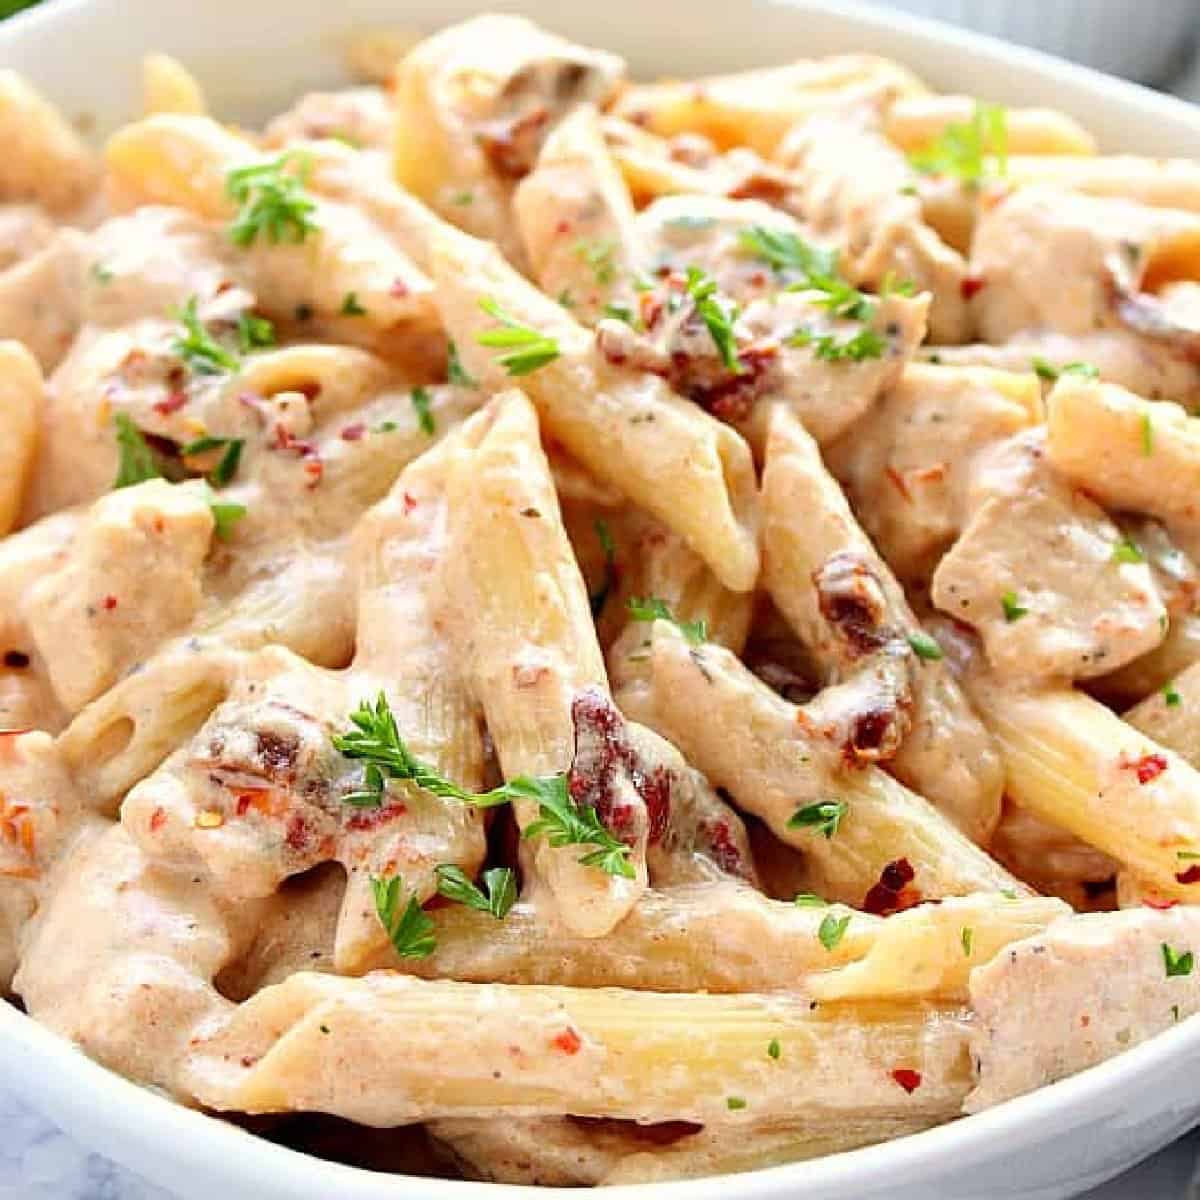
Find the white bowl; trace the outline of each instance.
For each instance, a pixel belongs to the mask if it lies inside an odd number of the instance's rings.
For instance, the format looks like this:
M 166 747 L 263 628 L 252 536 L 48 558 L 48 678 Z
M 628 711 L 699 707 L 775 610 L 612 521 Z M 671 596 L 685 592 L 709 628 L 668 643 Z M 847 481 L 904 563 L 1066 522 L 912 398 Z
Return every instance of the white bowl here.
M 1105 1064 L 977 1116 L 909 1138 L 821 1160 L 729 1178 L 613 1189 L 612 1200 L 650 1200 L 685 1195 L 693 1200 L 877 1200 L 1063 1200 L 1124 1170 L 1200 1122 L 1200 1019 L 1195 1018 Z M 686 74 L 854 49 L 894 55 L 940 88 L 964 90 L 992 100 L 1059 107 L 1085 122 L 1109 149 L 1200 157 L 1200 109 L 1029 51 L 893 12 L 817 0 L 731 4 L 721 0 L 607 0 L 600 4 L 524 0 L 493 7 L 517 8 L 567 34 L 625 53 L 637 72 Z M 59 0 L 0 26 L 0 65 L 24 71 L 69 111 L 108 129 L 136 111 L 139 55 L 150 47 L 174 53 L 194 68 L 224 114 L 253 120 L 283 106 L 300 88 L 338 81 L 338 45 L 350 27 L 409 25 L 426 30 L 471 14 L 481 6 L 474 0 L 254 0 Z M 536 1189 L 378 1175 L 303 1156 L 176 1105 L 107 1071 L 9 1006 L 0 1004 L 0 1078 L 78 1138 L 189 1200 L 462 1200 L 536 1200 L 549 1192 Z

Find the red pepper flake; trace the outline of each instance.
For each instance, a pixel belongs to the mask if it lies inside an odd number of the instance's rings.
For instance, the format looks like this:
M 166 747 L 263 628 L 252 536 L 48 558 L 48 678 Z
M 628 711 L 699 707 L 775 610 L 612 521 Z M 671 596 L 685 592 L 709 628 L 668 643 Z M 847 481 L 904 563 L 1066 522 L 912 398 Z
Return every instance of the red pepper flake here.
M 1179 901 L 1175 899 L 1168 899 L 1151 896 L 1146 896 L 1143 900 L 1143 905 L 1157 911 L 1166 911 L 1178 905 Z
M 103 608 L 107 611 L 113 611 L 118 605 L 118 598 L 114 595 L 110 594 L 105 596 L 102 602 Z
M 554 1037 L 552 1044 L 567 1055 L 573 1055 L 577 1053 L 583 1044 L 579 1035 L 570 1026 Z
M 188 403 L 188 396 L 182 391 L 177 390 L 172 392 L 164 399 L 152 405 L 154 412 L 164 417 L 178 411 Z
M 408 515 L 417 507 L 417 500 L 409 493 L 405 491 L 402 498 L 403 510 L 403 515 Z
M 310 459 L 304 462 L 303 467 L 304 472 L 307 477 L 306 487 L 310 489 L 315 488 L 321 482 L 323 475 L 323 463 L 318 459 Z
M 905 500 L 911 503 L 912 497 L 907 485 L 902 475 L 893 467 L 890 464 L 885 467 L 885 473 L 887 477 L 903 498 Z
M 879 880 L 866 895 L 862 906 L 865 911 L 877 915 L 887 915 L 907 909 L 920 902 L 922 897 L 919 891 L 908 887 L 915 877 L 915 872 L 906 857 L 888 863 L 881 871 Z
M 151 833 L 158 832 L 166 822 L 168 816 L 162 807 L 156 807 L 152 813 L 149 822 L 149 828 Z
M 964 299 L 968 300 L 975 295 L 986 286 L 986 280 L 980 277 L 972 276 L 969 275 L 963 278 L 960 287 L 961 294 Z
M 1127 760 L 1123 754 L 1118 764 L 1121 769 L 1133 770 L 1140 785 L 1145 785 L 1161 775 L 1168 768 L 1168 762 L 1162 754 L 1154 753 L 1148 753 L 1135 760 Z
M 389 294 L 395 298 L 403 298 L 409 296 L 409 289 L 402 279 L 396 278 L 392 283 L 389 289 Z
M 921 1086 L 922 1076 L 920 1072 L 905 1068 L 899 1068 L 891 1072 L 892 1079 L 910 1095 Z
M 1181 884 L 1190 884 L 1200 882 L 1200 863 L 1197 863 L 1175 876 L 1177 882 Z
M 571 229 L 571 223 L 565 219 L 559 221 L 555 228 L 555 234 L 558 236 L 564 236 L 570 233 Z
M 340 435 L 342 439 L 348 442 L 354 442 L 360 440 L 364 435 L 366 431 L 366 425 L 363 423 L 356 423 L 346 427 L 341 430 Z
M 345 826 L 347 830 L 359 832 L 366 831 L 373 831 L 392 821 L 401 817 L 406 814 L 407 808 L 402 802 L 388 806 L 372 809 L 357 810 L 345 820 Z
M 1080 1018 L 1080 1024 L 1082 1028 L 1089 1028 L 1091 1017 L 1087 1014 L 1082 1014 Z

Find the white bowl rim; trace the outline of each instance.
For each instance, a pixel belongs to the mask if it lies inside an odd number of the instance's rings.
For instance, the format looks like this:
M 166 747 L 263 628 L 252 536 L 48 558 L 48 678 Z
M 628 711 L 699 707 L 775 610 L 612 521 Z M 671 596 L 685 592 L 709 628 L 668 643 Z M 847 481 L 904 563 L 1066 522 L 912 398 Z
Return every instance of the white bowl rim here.
M 79 1048 L 7 1003 L 0 1003 L 0 1038 L 18 1049 L 0 1056 L 0 1075 L 19 1088 L 18 1069 L 50 1073 L 38 1091 L 56 1096 L 53 1112 L 79 1105 L 78 1095 L 87 1094 L 90 1127 L 108 1136 L 100 1149 L 136 1171 L 140 1163 L 121 1148 L 136 1147 L 148 1157 L 161 1157 L 161 1143 L 175 1142 L 170 1157 L 179 1165 L 211 1170 L 214 1159 L 240 1160 L 239 1177 L 273 1184 L 270 1196 L 335 1195 L 341 1200 L 393 1200 L 404 1185 L 416 1185 L 435 1200 L 533 1200 L 547 1196 L 580 1196 L 580 1189 L 492 1183 L 375 1172 L 316 1157 L 255 1135 L 217 1117 L 181 1105 L 156 1090 L 140 1086 L 87 1057 Z M 847 1152 L 730 1175 L 610 1187 L 603 1192 L 615 1200 L 646 1200 L 651 1194 L 702 1200 L 729 1200 L 729 1183 L 735 1179 L 759 1200 L 786 1200 L 801 1180 L 808 1195 L 820 1189 L 891 1182 L 901 1189 L 911 1175 L 921 1185 L 940 1159 L 970 1160 L 972 1151 L 998 1142 L 1020 1141 L 1022 1135 L 1069 1112 L 1082 1112 L 1183 1060 L 1200 1061 L 1200 1017 L 1200 1013 L 1099 1064 L 984 1111 L 913 1134 Z M 1148 120 L 1159 115 L 1175 127 L 1190 127 L 1200 147 L 1200 107 L 1036 50 L 958 28 L 939 20 L 852 0 L 755 0 L 756 4 L 832 14 L 867 31 L 969 52 L 1014 70 L 1112 100 Z M 49 31 L 96 0 L 59 0 L 19 12 L 0 25 L 0 45 L 23 31 Z M 115 7 L 119 0 L 101 0 L 98 7 Z M 130 1114 L 146 1118 L 135 1127 Z

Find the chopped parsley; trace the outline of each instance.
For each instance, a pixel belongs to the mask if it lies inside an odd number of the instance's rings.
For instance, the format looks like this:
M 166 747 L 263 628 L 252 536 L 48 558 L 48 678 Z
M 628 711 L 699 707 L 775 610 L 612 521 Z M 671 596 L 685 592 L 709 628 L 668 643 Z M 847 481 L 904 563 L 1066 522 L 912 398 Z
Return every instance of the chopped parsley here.
M 818 938 L 823 947 L 830 952 L 841 942 L 850 921 L 852 914 L 847 914 L 839 918 L 831 913 L 825 916 L 818 930 Z
M 818 802 L 801 807 L 787 821 L 788 828 L 813 828 L 829 841 L 838 830 L 842 821 L 848 812 L 849 806 L 847 802 L 838 800 Z
M 112 486 L 116 489 L 135 485 L 162 476 L 157 457 L 138 428 L 126 413 L 117 413 L 114 418 L 119 459 L 117 475 Z
M 457 206 L 463 207 L 471 205 L 474 199 L 473 191 L 467 190 L 462 190 L 455 193 L 451 198 L 451 203 Z
M 736 1096 L 730 1096 L 726 1098 L 726 1103 L 728 1110 L 733 1111 L 741 1110 L 747 1108 L 747 1102 L 744 1098 Z
M 349 317 L 367 316 L 367 310 L 358 300 L 357 292 L 350 291 L 345 294 L 339 311 L 341 315 Z
M 614 261 L 615 244 L 610 240 L 580 240 L 574 247 L 575 254 L 590 267 L 597 285 L 604 286 L 612 283 L 616 277 L 616 269 Z
M 964 956 L 969 958 L 971 956 L 973 947 L 973 929 L 970 927 L 962 927 L 960 934 L 960 939 Z
M 203 436 L 183 446 L 179 452 L 185 458 L 198 456 L 220 449 L 224 452 L 209 475 L 210 482 L 217 486 L 225 486 L 231 482 L 237 471 L 244 446 L 244 439 L 209 436 Z
M 1162 686 L 1162 692 L 1164 700 L 1167 707 L 1177 708 L 1181 706 L 1182 702 L 1182 698 L 1180 693 L 1170 681 Z
M 638 329 L 640 324 L 632 308 L 628 306 L 609 302 L 605 304 L 602 311 L 605 317 L 621 321 L 633 328 Z
M 926 174 L 953 176 L 970 185 L 978 185 L 988 176 L 990 164 L 989 159 L 994 160 L 994 174 L 1002 178 L 1007 172 L 1007 111 L 1003 106 L 977 102 L 970 121 L 949 123 L 930 147 L 910 155 L 910 161 L 917 170 Z
M 1011 623 L 1016 621 L 1028 613 L 1029 609 L 1019 603 L 1017 593 L 1011 589 L 1001 595 L 1001 606 L 1006 622 Z
M 927 661 L 938 661 L 944 658 L 944 652 L 936 640 L 923 631 L 917 631 L 907 636 L 907 640 L 909 645 L 918 658 Z
M 288 242 L 299 243 L 318 228 L 310 217 L 317 207 L 304 189 L 311 162 L 305 155 L 290 150 L 270 161 L 228 171 L 226 179 L 226 195 L 240 208 L 230 226 L 230 237 L 237 246 L 249 247 L 261 233 L 272 243 Z
M 430 395 L 427 389 L 423 387 L 415 387 L 411 393 L 411 402 L 417 417 L 419 427 L 424 434 L 432 436 L 435 432 L 436 428 L 435 420 L 430 407 Z
M 840 340 L 834 334 L 817 334 L 803 327 L 796 330 L 787 340 L 788 345 L 800 347 L 810 346 L 816 358 L 826 361 L 851 361 L 858 362 L 882 357 L 887 344 L 884 338 L 872 329 L 865 328 L 850 337 Z
M 599 617 L 617 583 L 617 574 L 615 558 L 615 544 L 609 527 L 606 521 L 598 518 L 594 521 L 593 528 L 604 555 L 604 573 L 600 586 L 589 597 L 593 618 Z
M 518 799 L 537 801 L 540 817 L 522 832 L 526 839 L 545 834 L 552 845 L 591 845 L 597 847 L 579 860 L 585 865 L 596 866 L 608 874 L 634 878 L 629 847 L 615 838 L 601 822 L 594 808 L 578 806 L 569 795 L 565 775 L 546 777 L 521 776 L 481 794 L 463 789 L 414 756 L 401 738 L 386 696 L 380 691 L 374 706 L 364 700 L 350 718 L 354 729 L 332 737 L 334 748 L 347 758 L 365 762 L 363 787 L 342 797 L 342 802 L 357 807 L 382 807 L 388 778 L 407 781 L 434 795 L 478 807 L 495 807 Z
M 446 898 L 478 911 L 488 913 L 498 920 L 502 920 L 508 913 L 517 899 L 515 875 L 511 868 L 493 868 L 483 872 L 484 891 L 475 885 L 458 866 L 451 864 L 440 864 L 435 869 L 438 893 Z
M 767 1051 L 768 1057 L 774 1060 L 778 1060 L 781 1055 L 781 1045 L 779 1040 L 775 1038 L 768 1043 Z
M 505 313 L 494 299 L 485 296 L 479 300 L 480 308 L 499 323 L 499 327 L 476 335 L 476 342 L 486 347 L 503 349 L 507 352 L 498 356 L 496 361 L 513 377 L 527 375 L 549 364 L 559 357 L 558 341 L 520 323 Z
M 728 304 L 718 295 L 716 282 L 699 268 L 690 265 L 687 269 L 687 292 L 698 314 L 706 327 L 726 368 L 735 374 L 742 374 L 745 369 L 738 356 L 734 326 L 738 313 L 736 306 Z
M 370 877 L 377 915 L 398 955 L 403 958 L 425 958 L 437 949 L 433 923 L 418 902 L 415 895 L 410 895 L 406 906 L 401 910 L 402 879 L 398 874 L 388 878 Z
M 183 335 L 176 338 L 172 345 L 172 350 L 183 359 L 194 374 L 213 374 L 236 371 L 239 366 L 237 356 L 217 342 L 207 330 L 198 315 L 198 298 L 193 294 L 183 307 L 172 314 L 184 327 Z
M 478 382 L 465 369 L 462 365 L 456 345 L 453 340 L 449 340 L 447 349 L 448 363 L 448 381 L 454 385 L 472 388 L 478 387 Z
M 871 299 L 840 275 L 838 251 L 815 246 L 793 233 L 757 225 L 740 231 L 739 242 L 742 249 L 766 262 L 778 273 L 794 277 L 787 290 L 820 293 L 818 303 L 837 316 L 866 321 L 874 315 L 875 307 Z
M 1190 976 L 1194 965 L 1194 957 L 1191 951 L 1177 951 L 1166 943 L 1162 943 L 1161 947 L 1164 964 L 1166 978 Z
M 793 904 L 798 907 L 828 907 L 828 902 L 824 898 L 812 893 L 799 893 L 794 897 Z
M 1064 374 L 1072 374 L 1088 379 L 1099 379 L 1099 369 L 1093 365 L 1082 361 L 1069 362 L 1061 367 L 1056 367 L 1040 356 L 1033 356 L 1031 362 L 1034 372 L 1042 379 L 1048 382 L 1054 382 Z
M 1124 535 L 1114 546 L 1110 561 L 1116 564 L 1137 564 L 1146 562 L 1145 556 L 1140 547 L 1128 537 Z
M 707 640 L 707 622 L 703 619 L 692 621 L 682 621 L 676 618 L 663 600 L 657 597 L 630 597 L 627 607 L 633 620 L 641 622 L 650 622 L 661 619 L 673 623 L 681 632 L 689 643 L 699 644 Z
M 1144 456 L 1152 456 L 1154 451 L 1154 433 L 1151 413 L 1147 411 L 1142 414 L 1140 422 L 1142 451 Z
M 238 503 L 222 502 L 210 497 L 208 501 L 209 507 L 214 519 L 214 531 L 217 538 L 221 541 L 228 541 L 232 536 L 236 523 L 246 516 L 247 512 L 246 506 Z
M 277 342 L 273 323 L 266 318 L 245 311 L 237 317 L 236 332 L 240 350 L 244 355 L 256 349 L 273 347 Z
M 92 264 L 90 271 L 92 277 L 99 285 L 108 285 L 114 278 L 114 272 L 104 264 L 98 262 Z

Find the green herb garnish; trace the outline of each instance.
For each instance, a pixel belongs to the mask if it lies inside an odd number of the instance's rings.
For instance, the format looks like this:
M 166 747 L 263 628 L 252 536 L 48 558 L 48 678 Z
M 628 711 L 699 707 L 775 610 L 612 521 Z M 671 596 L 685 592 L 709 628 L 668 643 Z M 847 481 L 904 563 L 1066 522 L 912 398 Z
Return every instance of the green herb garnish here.
M 589 596 L 591 611 L 594 619 L 599 617 L 617 583 L 617 575 L 615 557 L 615 544 L 608 523 L 599 518 L 594 521 L 593 528 L 604 555 L 604 570 L 602 582 L 595 592 Z
M 370 880 L 378 917 L 398 955 L 404 958 L 425 958 L 437 949 L 433 923 L 418 902 L 415 895 L 410 895 L 406 907 L 400 908 L 402 881 L 399 874 L 386 879 L 372 876 Z
M 801 807 L 787 821 L 788 828 L 812 828 L 828 840 L 832 839 L 849 809 L 848 802 L 839 800 L 818 802 Z
M 367 310 L 359 301 L 356 291 L 348 291 L 344 297 L 340 310 L 341 315 L 349 317 L 367 316 Z
M 851 914 L 847 914 L 839 918 L 831 913 L 824 917 L 818 931 L 818 938 L 825 949 L 831 952 L 841 941 L 851 919 Z
M 478 911 L 488 913 L 498 920 L 502 920 L 511 909 L 516 899 L 515 873 L 509 868 L 493 868 L 483 872 L 484 891 L 475 885 L 457 865 L 441 864 L 435 868 L 438 894 Z
M 436 430 L 435 420 L 430 407 L 431 401 L 430 395 L 427 389 L 423 387 L 415 387 L 411 393 L 411 402 L 416 413 L 419 427 L 424 434 L 432 436 Z
M 943 659 L 944 653 L 936 640 L 923 631 L 918 631 L 909 635 L 907 639 L 909 645 L 918 658 L 927 661 L 937 661 Z
M 1001 606 L 1006 622 L 1011 623 L 1019 619 L 1028 613 L 1028 608 L 1019 604 L 1016 591 L 1008 590 L 1001 595 Z
M 735 374 L 742 374 L 745 369 L 738 356 L 734 326 L 737 316 L 737 307 L 728 304 L 717 294 L 717 283 L 697 267 L 692 266 L 687 268 L 687 291 L 697 312 L 707 329 L 726 368 Z
M 317 207 L 304 189 L 311 162 L 307 155 L 289 150 L 272 161 L 230 170 L 226 178 L 226 194 L 240 209 L 229 227 L 232 240 L 238 246 L 249 247 L 261 233 L 272 243 L 288 242 L 299 243 L 318 228 L 310 217 Z
M 969 122 L 950 122 L 930 147 L 909 156 L 913 166 L 922 173 L 953 176 L 970 185 L 977 185 L 985 179 L 993 162 L 995 175 L 1002 178 L 1007 172 L 1007 110 L 1002 106 L 978 102 Z
M 1165 942 L 1161 946 L 1164 963 L 1166 978 L 1189 976 L 1192 972 L 1194 964 L 1194 959 L 1192 951 L 1176 951 Z
M 1127 536 L 1121 538 L 1114 546 L 1111 558 L 1112 562 L 1118 564 L 1136 564 L 1145 562 L 1145 556 L 1140 547 Z
M 219 449 L 224 451 L 209 476 L 210 482 L 217 486 L 225 486 L 231 482 L 237 471 L 244 446 L 244 439 L 209 436 L 203 436 L 183 446 L 180 451 L 183 457 L 193 457 Z
M 117 476 L 112 486 L 116 489 L 135 485 L 162 476 L 157 457 L 146 441 L 142 433 L 127 414 L 117 413 L 114 418 L 119 459 Z
M 689 643 L 699 644 L 707 640 L 707 622 L 703 619 L 692 621 L 681 621 L 674 616 L 665 602 L 657 597 L 630 597 L 627 606 L 634 621 L 649 622 L 662 619 L 671 622 L 679 629 Z
M 171 314 L 184 326 L 184 334 L 174 340 L 172 348 L 185 361 L 192 372 L 200 374 L 213 374 L 236 371 L 239 365 L 236 355 L 221 345 L 211 336 L 198 316 L 198 298 L 194 295 L 189 298 L 184 307 Z
M 558 359 L 560 353 L 557 340 L 520 323 L 505 313 L 494 299 L 486 297 L 479 299 L 480 308 L 499 323 L 500 327 L 476 335 L 476 341 L 485 347 L 505 349 L 506 353 L 499 355 L 496 361 L 504 367 L 509 376 L 525 376 Z

